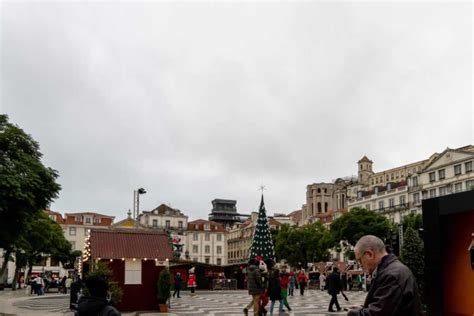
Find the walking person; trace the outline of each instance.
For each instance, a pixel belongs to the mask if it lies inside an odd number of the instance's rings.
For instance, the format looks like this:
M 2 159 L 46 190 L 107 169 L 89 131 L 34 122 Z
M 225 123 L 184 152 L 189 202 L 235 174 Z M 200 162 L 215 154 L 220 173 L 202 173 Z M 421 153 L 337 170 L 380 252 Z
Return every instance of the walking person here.
M 296 280 L 295 273 L 292 271 L 290 271 L 289 276 L 288 291 L 288 295 L 290 296 L 294 296 L 294 292 Z
M 287 297 L 288 297 L 288 285 L 290 281 L 290 277 L 286 270 L 288 268 L 284 265 L 280 274 L 281 295 L 281 296 L 283 303 L 289 311 L 291 311 L 291 307 L 289 305 Z
M 70 294 L 71 286 L 73 282 L 73 280 L 71 276 L 68 276 L 65 281 L 65 292 L 66 294 Z
M 272 273 L 269 279 L 267 292 L 271 302 L 270 307 L 270 315 L 273 315 L 273 311 L 274 307 L 276 301 L 279 301 L 279 312 L 283 312 L 282 290 L 281 286 L 281 282 L 279 272 L 276 268 Z
M 254 316 L 258 316 L 259 312 L 260 296 L 265 290 L 260 271 L 258 267 L 259 261 L 253 258 L 248 261 L 249 263 L 247 269 L 247 277 L 248 293 L 252 296 L 252 300 L 243 310 L 245 316 L 247 316 L 249 310 L 253 305 L 253 312 Z
M 417 316 L 421 314 L 420 311 L 421 307 L 417 284 L 415 278 L 409 268 L 399 261 L 395 255 L 387 253 L 384 243 L 380 238 L 370 235 L 365 235 L 357 242 L 354 250 L 356 259 L 366 272 L 374 275 L 371 284 L 370 290 L 362 306 L 352 306 L 347 315 L 352 316 L 382 315 L 399 316 Z
M 342 286 L 340 278 L 340 275 L 337 267 L 333 267 L 333 271 L 326 279 L 326 281 L 328 292 L 331 296 L 331 298 L 328 309 L 329 312 L 336 312 L 333 308 L 334 304 L 335 305 L 338 312 L 341 311 L 341 308 L 338 301 L 337 296 L 342 290 Z
M 324 273 L 320 273 L 319 279 L 320 285 L 320 290 L 323 291 L 325 290 L 326 282 L 326 277 Z
M 175 297 L 176 294 L 177 298 L 180 298 L 180 294 L 182 279 L 181 275 L 178 271 L 175 275 L 174 284 L 174 291 L 172 296 Z
M 298 280 L 300 291 L 300 295 L 302 296 L 304 295 L 304 291 L 307 284 L 308 278 L 308 277 L 306 274 L 305 269 L 301 269 L 298 275 Z

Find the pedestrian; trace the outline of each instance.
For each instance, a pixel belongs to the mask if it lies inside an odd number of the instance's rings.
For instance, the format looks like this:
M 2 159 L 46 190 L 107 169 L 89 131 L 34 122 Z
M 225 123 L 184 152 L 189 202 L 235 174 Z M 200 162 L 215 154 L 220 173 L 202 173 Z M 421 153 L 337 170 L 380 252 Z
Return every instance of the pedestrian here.
M 253 312 L 254 316 L 257 316 L 259 312 L 260 296 L 264 291 L 265 289 L 260 271 L 258 267 L 259 261 L 254 258 L 249 260 L 247 271 L 247 278 L 248 292 L 252 297 L 252 301 L 243 309 L 244 315 L 248 315 L 249 310 L 253 305 Z
M 42 276 L 38 275 L 35 279 L 36 291 L 37 296 L 40 296 L 44 294 L 43 290 L 44 286 L 44 282 Z
M 353 286 L 353 281 L 352 274 L 348 274 L 347 281 L 347 287 L 348 285 L 347 290 L 350 291 L 351 291 Z
M 320 285 L 320 290 L 323 291 L 325 290 L 326 281 L 326 277 L 324 273 L 320 273 L 319 279 Z
M 296 279 L 295 273 L 292 271 L 290 271 L 289 276 L 288 291 L 288 295 L 290 296 L 294 296 L 294 291 L 295 287 Z
M 281 278 L 278 270 L 276 269 L 274 270 L 273 270 L 269 279 L 267 292 L 271 302 L 270 307 L 270 315 L 273 315 L 273 311 L 274 307 L 276 301 L 279 301 L 279 312 L 284 312 L 283 306 L 282 295 Z
M 177 296 L 177 298 L 180 298 L 180 294 L 182 279 L 181 275 L 178 271 L 175 275 L 174 284 L 174 291 L 172 296 L 174 297 Z
M 331 296 L 331 298 L 328 309 L 329 312 L 336 312 L 333 308 L 334 304 L 335 305 L 338 312 L 341 311 L 341 308 L 338 301 L 337 296 L 342 290 L 342 286 L 340 278 L 340 275 L 337 267 L 334 267 L 332 272 L 326 279 L 327 288 L 328 292 Z
M 62 294 L 67 294 L 67 291 L 65 285 L 67 278 L 66 274 L 65 277 L 64 275 L 62 279 L 61 277 L 61 280 L 59 284 L 58 291 L 59 292 L 64 293 Z
M 300 295 L 302 296 L 304 295 L 304 291 L 307 284 L 308 278 L 308 277 L 306 274 L 305 269 L 301 269 L 298 275 L 298 280 L 300 291 Z
M 287 269 L 286 265 L 283 265 L 282 268 L 280 275 L 281 295 L 283 303 L 289 311 L 291 311 L 291 307 L 289 305 L 287 297 L 288 297 L 288 285 L 290 280 L 289 279 L 290 277 L 286 270 Z
M 195 296 L 195 290 L 197 286 L 196 281 L 195 271 L 195 267 L 193 265 L 189 271 L 188 282 L 188 288 L 190 288 L 191 292 L 191 296 Z
M 73 280 L 71 277 L 72 276 L 68 276 L 65 281 L 64 284 L 65 288 L 65 292 L 66 294 L 70 294 L 71 284 L 72 286 Z
M 71 285 L 70 290 L 70 309 L 72 310 L 76 310 L 78 301 L 82 294 L 82 290 L 84 285 L 79 275 L 75 275 L 74 279 L 75 279 Z
M 370 290 L 372 279 L 372 275 L 370 274 L 368 274 L 366 280 L 366 287 L 367 291 L 371 291 Z
M 90 295 L 86 296 L 81 296 L 78 303 L 77 311 L 74 316 L 120 316 L 121 314 L 116 308 L 111 305 L 107 299 L 108 291 L 108 286 L 107 282 L 103 277 L 97 276 L 91 276 L 86 279 L 85 285 Z
M 357 242 L 354 250 L 356 259 L 365 271 L 375 276 L 371 283 L 371 288 L 362 306 L 352 306 L 347 315 L 350 316 L 382 315 L 399 316 L 416 316 L 420 315 L 421 307 L 417 284 L 415 278 L 409 268 L 402 264 L 395 255 L 387 253 L 384 243 L 380 238 L 370 235 L 365 235 Z

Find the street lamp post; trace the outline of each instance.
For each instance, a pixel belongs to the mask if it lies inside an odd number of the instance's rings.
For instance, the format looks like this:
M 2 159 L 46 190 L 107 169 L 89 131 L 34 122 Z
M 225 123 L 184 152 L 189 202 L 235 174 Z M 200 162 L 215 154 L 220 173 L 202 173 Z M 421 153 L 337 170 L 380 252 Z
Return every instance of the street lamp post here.
M 144 188 L 140 188 L 136 190 L 134 190 L 134 199 L 133 203 L 134 207 L 134 218 L 136 222 L 136 226 L 138 229 L 139 213 L 139 196 L 142 194 L 146 194 L 146 190 Z

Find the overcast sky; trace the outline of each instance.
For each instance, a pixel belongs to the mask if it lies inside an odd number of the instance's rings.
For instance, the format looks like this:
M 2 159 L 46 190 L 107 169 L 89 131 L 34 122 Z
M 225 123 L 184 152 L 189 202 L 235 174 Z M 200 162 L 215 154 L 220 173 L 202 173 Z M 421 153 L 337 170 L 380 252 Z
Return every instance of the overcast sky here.
M 247 213 L 258 208 L 260 197 L 258 187 L 263 183 L 267 211 L 289 213 L 305 204 L 306 184 L 329 181 L 358 173 L 356 162 L 364 155 L 373 160 L 375 172 L 428 158 L 432 153 L 473 143 L 472 62 L 472 3 L 357 2 L 205 3 L 146 2 L 141 4 L 118 2 L 1 2 L 1 111 L 39 142 L 47 165 L 59 171 L 62 189 L 51 209 L 62 212 L 92 211 L 116 216 L 116 221 L 123 219 L 132 207 L 134 189 L 142 187 L 149 192 L 141 197 L 141 210 L 150 210 L 163 202 L 181 210 L 192 219 L 207 218 L 214 198 L 236 199 L 238 212 Z

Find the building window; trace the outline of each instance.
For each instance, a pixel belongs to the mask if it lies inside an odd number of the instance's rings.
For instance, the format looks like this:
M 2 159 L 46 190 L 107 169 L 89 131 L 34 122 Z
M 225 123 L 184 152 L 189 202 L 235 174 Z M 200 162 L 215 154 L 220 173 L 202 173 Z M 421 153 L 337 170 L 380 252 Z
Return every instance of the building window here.
M 389 201 L 389 207 L 392 208 L 395 206 L 394 199 L 395 198 L 390 198 Z
M 82 217 L 79 216 L 75 218 L 75 221 L 81 223 L 82 223 Z
M 87 224 L 91 224 L 91 219 L 88 217 L 86 217 L 85 222 Z
M 222 241 L 222 234 L 217 234 L 217 241 Z
M 458 183 L 457 182 L 454 186 L 454 190 L 455 192 L 459 192 L 462 191 L 462 182 Z
M 327 193 L 327 188 L 324 188 L 324 193 Z
M 222 254 L 222 246 L 217 246 L 216 249 L 216 253 L 218 254 Z
M 206 233 L 205 236 L 205 241 L 210 241 L 210 233 Z
M 329 211 L 328 210 L 328 204 L 329 203 L 325 202 L 325 212 Z
M 319 187 L 317 190 L 317 193 L 321 193 L 321 189 Z
M 370 210 L 370 204 L 366 204 L 365 207 L 365 209 Z
M 404 206 L 406 202 L 406 198 L 405 195 L 403 195 L 399 197 L 399 204 L 403 206 Z
M 171 227 L 170 222 L 170 220 L 166 220 L 165 222 L 165 226 L 166 228 L 170 228 Z
M 196 241 L 198 240 L 198 233 L 193 233 L 193 240 Z
M 142 264 L 141 259 L 139 259 L 135 261 L 131 260 L 126 260 L 125 263 L 125 279 L 124 284 L 141 284 L 142 268 Z
M 469 180 L 471 181 L 466 181 L 466 190 L 473 190 L 474 188 L 474 180 Z
M 416 176 L 415 175 L 412 179 L 412 186 L 418 186 L 418 177 Z
M 99 218 L 94 218 L 94 222 L 95 224 L 99 224 L 101 221 L 101 219 Z
M 413 196 L 414 204 L 417 205 L 420 203 L 420 195 L 417 191 L 417 193 L 414 193 Z
M 435 172 L 430 172 L 429 175 L 429 181 L 432 182 L 436 181 L 436 179 Z
M 454 168 L 454 174 L 456 175 L 460 175 L 462 172 L 460 163 L 459 165 L 455 165 Z
M 90 231 L 90 229 L 85 228 L 84 231 L 84 236 L 88 236 L 88 235 Z
M 211 246 L 207 245 L 205 247 L 205 253 L 208 254 L 210 253 L 210 247 Z
M 70 227 L 69 230 L 69 235 L 72 236 L 76 236 L 76 227 Z
M 318 213 L 321 213 L 322 211 L 322 207 L 320 202 L 317 203 Z
M 210 230 L 210 225 L 208 224 L 204 224 L 204 230 Z
M 49 215 L 49 218 L 54 221 L 56 221 L 56 216 L 54 215 Z
M 445 169 L 442 169 L 438 171 L 438 176 L 439 180 L 441 180 L 445 178 Z
M 210 257 L 206 256 L 208 257 L 205 257 L 205 262 L 206 264 L 210 264 Z
M 379 206 L 379 209 L 382 210 L 383 210 L 384 206 L 384 201 L 380 201 L 378 202 Z
M 467 173 L 472 172 L 472 161 L 468 162 L 466 162 L 465 165 L 465 172 Z
M 193 245 L 193 253 L 198 253 L 198 245 Z
M 436 189 L 432 189 L 429 191 L 429 195 L 431 199 L 432 198 L 436 197 Z
M 183 221 L 178 221 L 178 228 L 181 229 L 183 228 Z
M 154 228 L 157 228 L 158 226 L 158 220 L 157 219 L 153 219 L 153 224 L 152 224 Z
M 217 258 L 216 260 L 216 264 L 219 265 L 223 264 L 222 263 L 222 259 L 221 258 Z
M 440 187 L 439 190 L 439 195 L 442 196 L 446 195 L 446 187 Z

